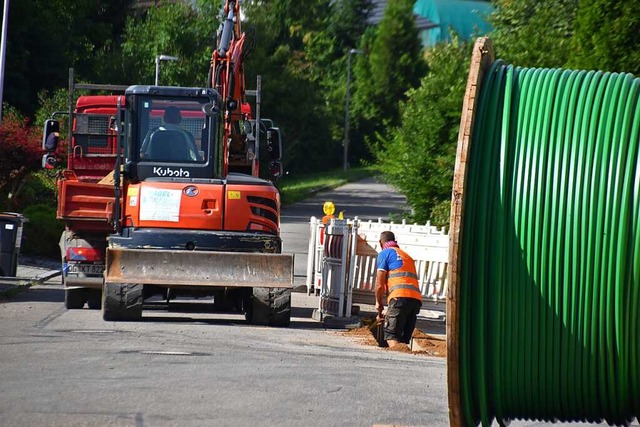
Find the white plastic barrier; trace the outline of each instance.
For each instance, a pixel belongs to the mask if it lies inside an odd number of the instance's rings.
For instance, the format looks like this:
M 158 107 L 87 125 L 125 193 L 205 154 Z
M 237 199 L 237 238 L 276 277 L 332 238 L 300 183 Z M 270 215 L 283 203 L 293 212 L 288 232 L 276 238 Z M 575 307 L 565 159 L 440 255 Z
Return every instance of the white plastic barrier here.
M 333 220 L 324 230 L 323 247 L 320 269 L 321 270 L 319 311 L 324 315 L 330 315 L 338 317 L 347 317 L 351 316 L 352 295 L 348 278 L 352 276 L 351 268 L 355 247 L 357 226 L 344 220 Z M 322 236 L 322 231 L 317 235 Z
M 415 260 L 423 299 L 423 307 L 444 311 L 447 286 L 448 246 L 449 240 L 445 229 L 434 227 L 429 224 L 423 225 L 400 223 L 385 223 L 380 220 L 376 222 L 355 220 L 345 220 L 352 233 L 357 233 L 357 240 L 348 245 L 350 249 L 345 259 L 350 263 L 348 269 L 341 269 L 344 291 L 350 295 L 353 303 L 375 304 L 374 292 L 376 275 L 377 254 L 380 250 L 378 241 L 381 232 L 388 230 L 394 232 L 399 245 L 404 250 Z M 336 269 L 335 259 L 330 262 L 325 262 L 323 239 L 324 224 L 313 216 L 310 221 L 311 234 L 310 238 L 307 277 L 307 293 L 322 291 L 327 274 L 323 271 L 327 268 Z

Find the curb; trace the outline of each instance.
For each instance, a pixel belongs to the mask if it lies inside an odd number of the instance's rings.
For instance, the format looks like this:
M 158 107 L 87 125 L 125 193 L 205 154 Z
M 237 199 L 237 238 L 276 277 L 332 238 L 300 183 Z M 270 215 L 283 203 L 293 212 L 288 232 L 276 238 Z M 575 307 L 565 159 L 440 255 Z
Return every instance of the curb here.
M 61 274 L 61 270 L 50 270 L 33 277 L 0 277 L 0 298 L 5 299 L 10 298 L 28 290 L 32 286 L 41 285 L 48 280 Z
M 322 311 L 318 309 L 314 309 L 312 316 L 313 319 L 323 324 L 326 328 L 337 329 L 349 329 L 358 328 L 364 325 L 359 316 L 343 317 L 339 317 L 331 315 L 325 315 Z

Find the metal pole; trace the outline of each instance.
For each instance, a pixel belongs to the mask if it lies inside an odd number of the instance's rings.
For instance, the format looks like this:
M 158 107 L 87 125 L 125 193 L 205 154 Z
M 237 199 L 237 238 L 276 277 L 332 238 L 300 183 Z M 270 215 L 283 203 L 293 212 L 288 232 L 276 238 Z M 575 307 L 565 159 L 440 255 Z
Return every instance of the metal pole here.
M 159 78 L 159 67 L 160 61 L 176 61 L 180 58 L 176 56 L 164 55 L 158 55 L 156 56 L 155 65 L 155 85 L 158 86 Z
M 361 51 L 356 49 L 351 49 L 348 51 L 347 64 L 346 95 L 345 96 L 345 130 L 344 139 L 343 170 L 346 172 L 348 168 L 348 161 L 349 139 L 349 111 L 350 91 L 351 69 L 351 58 L 352 54 L 357 53 L 361 53 Z
M 156 56 L 155 61 L 155 86 L 158 86 L 159 74 L 159 68 L 160 56 Z
M 256 113 L 255 117 L 256 123 L 256 127 L 257 131 L 255 137 L 255 159 L 252 163 L 259 168 L 260 133 L 261 123 L 261 75 L 257 75 L 256 82 Z M 258 170 L 255 170 L 253 172 L 257 174 Z
M 5 64 L 7 33 L 8 20 L 9 4 L 9 0 L 4 0 L 3 18 L 2 27 L 2 33 L 0 49 L 0 122 L 2 119 L 2 113 L 3 93 L 5 70 Z

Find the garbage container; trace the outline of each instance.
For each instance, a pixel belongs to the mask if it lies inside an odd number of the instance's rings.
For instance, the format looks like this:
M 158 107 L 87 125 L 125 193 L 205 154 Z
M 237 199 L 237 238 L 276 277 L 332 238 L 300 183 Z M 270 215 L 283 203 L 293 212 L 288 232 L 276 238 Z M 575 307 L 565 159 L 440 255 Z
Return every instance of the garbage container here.
M 22 215 L 17 213 L 5 212 L 0 212 L 0 276 L 15 277 L 17 272 L 18 258 L 22 238 L 23 224 L 28 220 Z

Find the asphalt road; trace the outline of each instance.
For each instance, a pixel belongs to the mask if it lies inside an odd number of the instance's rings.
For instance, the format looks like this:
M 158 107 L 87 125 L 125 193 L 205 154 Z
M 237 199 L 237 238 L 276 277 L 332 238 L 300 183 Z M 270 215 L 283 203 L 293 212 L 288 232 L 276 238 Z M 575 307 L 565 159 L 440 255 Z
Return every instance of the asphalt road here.
M 437 358 L 400 353 L 365 345 L 356 338 L 344 335 L 343 331 L 327 329 L 310 317 L 317 300 L 303 292 L 293 293 L 292 326 L 280 329 L 247 325 L 242 316 L 201 313 L 187 303 L 170 311 L 144 310 L 142 322 L 104 322 L 98 310 L 64 310 L 62 289 L 58 279 L 53 279 L 0 303 L 0 426 L 83 426 L 87 425 L 158 426 L 295 426 L 448 425 L 445 384 L 445 360 Z M 283 210 L 282 231 L 285 252 L 296 254 L 296 282 L 304 281 L 310 216 L 321 216 L 324 200 L 333 200 L 339 210 L 365 218 L 377 219 L 402 210 L 403 200 L 387 187 L 371 179 L 329 192 Z
M 93 425 L 152 426 L 179 425 L 212 426 L 319 426 L 334 425 L 367 426 L 378 424 L 414 425 L 447 425 L 446 408 L 444 403 L 445 363 L 440 359 L 396 353 L 363 345 L 337 331 L 323 329 L 309 318 L 306 308 L 294 308 L 291 328 L 282 329 L 250 326 L 240 317 L 195 313 L 186 308 L 172 312 L 144 312 L 144 321 L 128 323 L 103 322 L 98 311 L 82 310 L 66 311 L 62 305 L 62 294 L 59 286 L 37 286 L 0 306 L 0 424 L 8 426 L 52 426 Z

